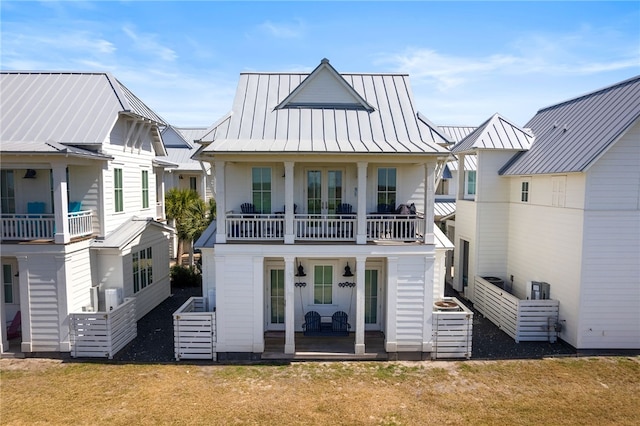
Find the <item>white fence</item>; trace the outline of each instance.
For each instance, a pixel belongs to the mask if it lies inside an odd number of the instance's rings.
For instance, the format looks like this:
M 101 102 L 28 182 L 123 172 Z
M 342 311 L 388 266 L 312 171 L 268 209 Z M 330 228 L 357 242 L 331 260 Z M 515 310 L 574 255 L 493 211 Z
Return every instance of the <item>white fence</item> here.
M 473 312 L 470 310 L 456 298 L 445 298 L 444 301 L 451 301 L 457 304 L 458 308 L 454 310 L 434 310 L 433 315 L 433 346 L 431 355 L 433 359 L 466 358 L 471 358 L 472 352 L 473 322 Z
M 36 240 L 40 239 L 45 240 L 53 239 L 56 228 L 54 214 L 3 214 L 0 219 L 0 238 L 3 240 Z M 93 233 L 92 214 L 92 210 L 86 211 L 68 213 L 69 236 L 72 238 L 90 235 Z
M 523 341 L 548 341 L 554 343 L 557 339 L 556 323 L 558 323 L 559 305 L 558 300 L 522 300 L 476 275 L 474 293 L 475 297 L 474 306 L 478 311 L 518 342 Z
M 207 359 L 216 360 L 216 317 L 215 312 L 207 312 L 206 307 L 207 303 L 205 297 L 190 297 L 173 315 L 175 360 L 188 359 Z
M 77 313 L 70 314 L 70 340 L 72 357 L 96 357 L 101 358 L 106 357 L 110 359 L 137 336 L 137 327 L 135 307 L 135 298 L 127 298 L 121 305 L 109 312 Z

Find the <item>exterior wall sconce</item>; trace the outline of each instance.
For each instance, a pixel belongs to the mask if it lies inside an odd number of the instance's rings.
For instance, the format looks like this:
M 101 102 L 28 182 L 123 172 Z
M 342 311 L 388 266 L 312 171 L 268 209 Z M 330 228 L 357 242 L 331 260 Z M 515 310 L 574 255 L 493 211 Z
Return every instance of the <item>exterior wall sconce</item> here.
M 306 272 L 305 274 L 303 267 L 300 262 L 299 265 L 297 269 L 297 273 L 294 275 L 297 277 L 304 277 L 306 276 Z
M 352 277 L 353 275 L 353 274 L 349 266 L 348 261 L 347 264 L 345 267 L 345 273 L 344 271 L 343 277 Z
M 32 169 L 27 169 L 25 174 L 24 177 L 26 179 L 35 179 L 36 177 L 36 170 Z

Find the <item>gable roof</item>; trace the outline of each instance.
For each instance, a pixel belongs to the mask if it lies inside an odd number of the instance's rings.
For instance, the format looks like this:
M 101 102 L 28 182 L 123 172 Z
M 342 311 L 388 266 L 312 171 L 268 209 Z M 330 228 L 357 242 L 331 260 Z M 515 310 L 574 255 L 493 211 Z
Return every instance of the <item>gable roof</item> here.
M 455 143 L 459 142 L 475 130 L 478 127 L 472 126 L 462 126 L 446 125 L 444 126 L 438 126 L 441 132 L 448 136 L 451 141 Z
M 192 159 L 192 157 L 201 146 L 193 141 L 199 138 L 206 130 L 206 128 L 179 128 L 171 126 L 167 126 L 162 132 L 162 137 L 165 144 L 167 155 L 167 160 L 176 166 L 171 171 L 198 172 L 204 172 L 199 161 Z M 207 162 L 204 167 L 208 170 L 210 166 Z
M 165 125 L 164 120 L 155 113 L 130 91 L 109 73 L 51 72 L 36 72 L 2 71 L 0 75 L 0 116 L 2 123 L 0 130 L 0 141 L 35 142 L 51 141 L 63 144 L 78 145 L 102 144 L 107 138 L 119 114 L 126 114 L 159 125 Z M 158 152 L 162 152 L 160 135 L 155 132 L 154 148 Z
M 438 146 L 439 141 L 417 117 L 417 112 L 414 106 L 408 76 L 404 74 L 340 74 L 337 81 L 327 61 L 316 69 L 316 78 L 309 80 L 310 74 L 296 73 L 241 73 L 232 111 L 208 130 L 202 141 L 211 144 L 201 149 L 201 154 L 219 152 L 288 153 L 447 153 L 445 149 Z M 338 101 L 326 102 L 330 98 L 319 89 L 323 81 L 329 86 L 328 92 L 336 92 L 339 88 L 342 94 L 361 98 L 373 109 L 356 108 L 351 104 L 339 105 Z M 343 88 L 343 83 L 351 88 Z
M 640 116 L 640 75 L 613 85 L 540 110 L 525 126 L 531 128 L 536 136 L 536 140 L 529 151 L 516 158 L 504 167 L 500 174 L 511 175 L 580 172 L 584 171 L 608 149 Z
M 49 155 L 56 155 L 103 160 L 113 160 L 112 156 L 102 153 L 76 147 L 63 145 L 55 142 L 50 141 L 44 142 L 3 141 L 0 145 L 0 151 L 3 155 L 10 154 Z
M 451 148 L 451 153 L 465 153 L 474 152 L 479 149 L 523 150 L 529 149 L 534 139 L 533 135 L 517 126 L 505 118 L 496 113 L 471 133 Z
M 351 109 L 363 109 L 372 112 L 374 108 L 366 102 L 340 74 L 329 64 L 329 60 L 324 57 L 318 67 L 313 71 L 276 107 L 276 109 L 289 108 L 328 108 Z

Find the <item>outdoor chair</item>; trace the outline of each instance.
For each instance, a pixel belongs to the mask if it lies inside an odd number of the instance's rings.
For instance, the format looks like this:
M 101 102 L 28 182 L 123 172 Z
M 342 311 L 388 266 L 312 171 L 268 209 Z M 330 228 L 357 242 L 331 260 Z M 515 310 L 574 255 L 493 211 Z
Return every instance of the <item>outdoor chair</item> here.
M 341 203 L 343 204 L 338 204 L 336 211 L 337 214 L 351 214 L 352 212 L 352 205 L 347 203 Z
M 310 311 L 305 314 L 305 322 L 302 326 L 304 334 L 306 335 L 314 333 L 321 333 L 321 317 L 319 313 L 315 311 Z
M 387 204 L 381 203 L 377 205 L 377 209 L 376 212 L 382 214 L 388 214 L 394 212 L 395 208 L 395 207 L 389 204 Z
M 241 206 L 241 210 L 243 214 L 257 214 L 254 204 L 250 203 L 243 203 Z
M 348 315 L 343 311 L 336 311 L 332 316 L 332 332 L 335 334 L 341 334 L 348 335 L 349 330 L 351 327 L 348 321 Z
M 21 334 L 21 311 L 18 311 L 9 325 L 7 329 L 7 339 L 11 339 L 19 337 Z

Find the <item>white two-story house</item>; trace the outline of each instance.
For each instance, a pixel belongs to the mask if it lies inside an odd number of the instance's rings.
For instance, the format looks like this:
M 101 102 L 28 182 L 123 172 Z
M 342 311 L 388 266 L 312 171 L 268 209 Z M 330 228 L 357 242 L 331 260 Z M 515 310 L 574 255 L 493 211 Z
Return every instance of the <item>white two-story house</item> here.
M 165 150 L 159 133 L 165 122 L 109 73 L 53 72 L 7 72 L 0 73 L 0 150 L 2 161 L 0 172 L 1 206 L 0 233 L 3 287 L 0 311 L 3 350 L 16 340 L 22 352 L 66 352 L 70 350 L 69 313 L 111 309 L 105 302 L 105 290 L 114 288 L 118 299 L 136 297 L 136 318 L 141 317 L 170 295 L 169 272 L 169 241 L 171 230 L 164 223 L 163 190 L 162 179 Z
M 598 349 L 640 349 L 640 77 L 635 77 L 606 88 L 542 109 L 521 130 L 496 115 L 451 149 L 462 162 L 469 155 L 477 157 L 477 175 L 474 194 L 460 190 L 457 196 L 455 246 L 455 286 L 474 302 L 474 276 L 498 277 L 508 283 L 513 293 L 522 299 L 531 297 L 534 281 L 549 284 L 547 297 L 558 300 L 561 326 L 560 337 L 579 350 Z M 460 177 L 459 189 L 465 185 Z
M 439 145 L 446 143 L 437 130 L 418 118 L 407 74 L 339 74 L 325 58 L 312 73 L 241 73 L 231 113 L 216 122 L 202 138 L 203 147 L 195 158 L 210 162 L 214 170 L 217 218 L 196 245 L 203 255 L 203 292 L 216 307 L 218 360 L 241 354 L 259 356 L 265 349 L 265 332 L 284 332 L 284 354 L 296 353 L 296 335 L 314 330 L 316 315 L 323 328 L 336 332 L 336 315 L 349 323 L 337 332 L 347 332 L 353 340 L 353 354 L 364 354 L 367 350 L 366 331 L 384 334 L 384 347 L 391 357 L 420 358 L 431 352 L 433 301 L 443 295 L 444 251 L 448 246 L 442 233 L 434 227 L 433 207 L 436 176 L 450 153 Z

